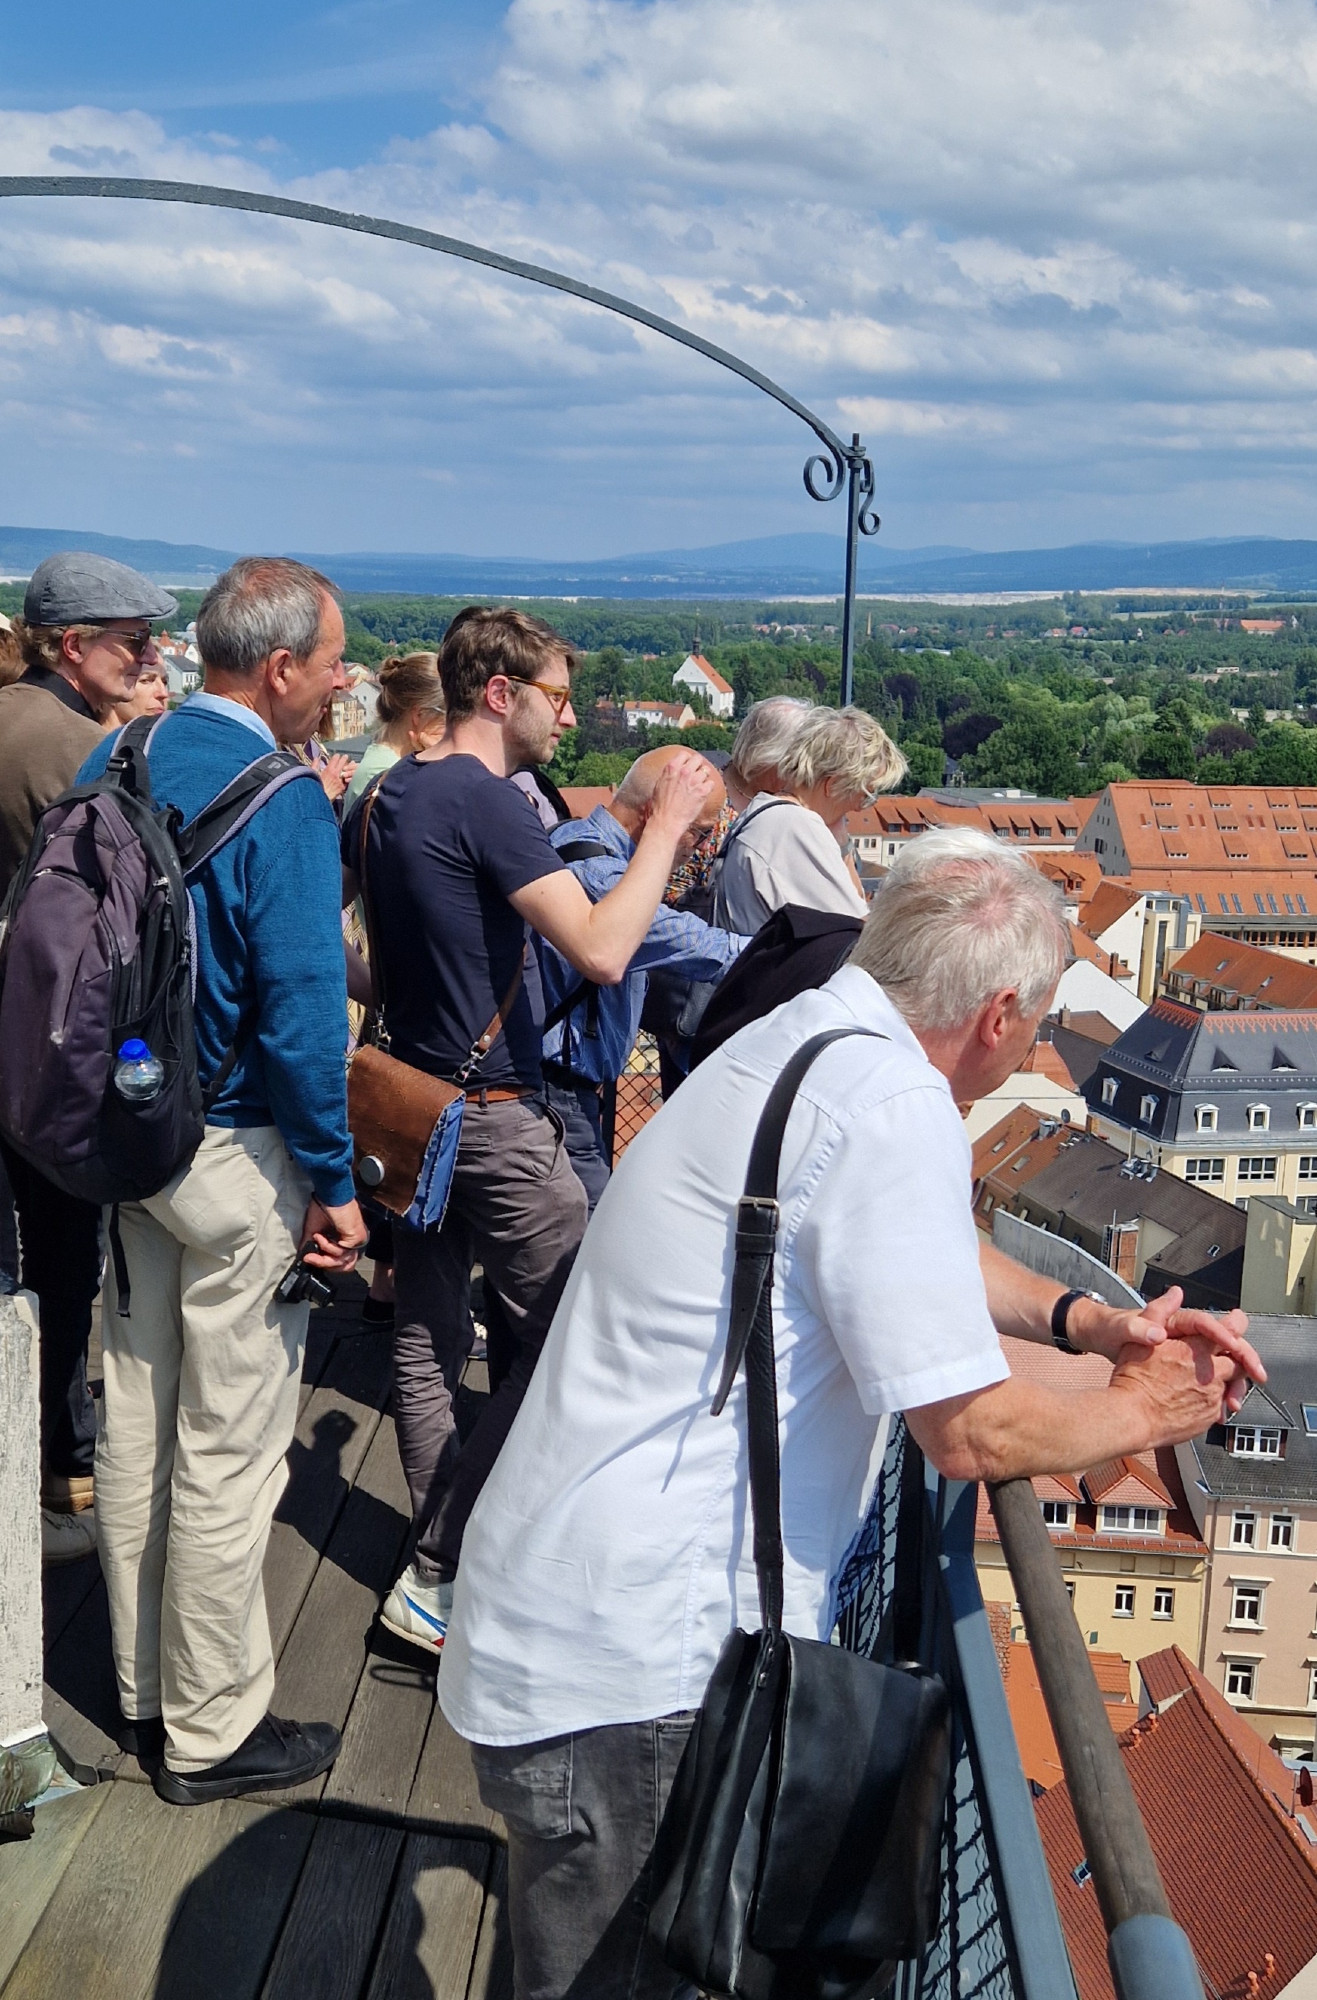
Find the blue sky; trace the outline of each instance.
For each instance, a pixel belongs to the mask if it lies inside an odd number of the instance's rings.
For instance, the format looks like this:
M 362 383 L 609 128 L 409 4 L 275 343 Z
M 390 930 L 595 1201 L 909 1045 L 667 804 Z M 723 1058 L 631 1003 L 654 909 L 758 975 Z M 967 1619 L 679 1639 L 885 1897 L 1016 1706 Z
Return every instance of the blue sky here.
M 514 0 L 510 7 L 389 0 L 75 3 L 10 10 L 0 33 L 0 173 L 99 172 L 222 182 L 393 216 L 552 264 L 634 297 L 740 352 L 874 449 L 886 541 L 999 547 L 1249 533 L 1317 536 L 1317 153 L 1317 13 L 1302 0 L 834 0 Z M 419 252 L 275 221 L 122 203 L 0 202 L 0 519 L 247 546 L 587 557 L 842 525 L 802 492 L 808 434 L 788 416 L 692 357 L 585 308 Z

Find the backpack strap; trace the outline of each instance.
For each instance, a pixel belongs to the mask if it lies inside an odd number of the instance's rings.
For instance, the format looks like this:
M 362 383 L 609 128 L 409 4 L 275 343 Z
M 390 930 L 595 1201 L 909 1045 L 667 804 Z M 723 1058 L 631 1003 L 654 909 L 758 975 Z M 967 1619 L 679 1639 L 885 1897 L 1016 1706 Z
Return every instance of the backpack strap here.
M 610 851 L 603 843 L 589 839 L 581 839 L 560 844 L 553 843 L 560 858 L 569 864 L 587 859 L 606 856 Z
M 301 777 L 320 783 L 315 771 L 290 751 L 275 750 L 266 753 L 243 769 L 193 820 L 181 828 L 176 838 L 186 881 L 192 878 L 225 844 L 239 833 L 274 794 Z

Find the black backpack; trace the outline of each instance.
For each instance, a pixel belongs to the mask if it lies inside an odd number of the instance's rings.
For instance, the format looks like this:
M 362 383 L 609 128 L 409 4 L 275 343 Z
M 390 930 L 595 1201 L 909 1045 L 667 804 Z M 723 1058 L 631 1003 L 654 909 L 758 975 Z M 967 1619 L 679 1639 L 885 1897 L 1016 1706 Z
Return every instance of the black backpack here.
M 193 1021 L 196 969 L 195 920 L 186 882 L 287 782 L 316 775 L 290 752 L 269 751 L 247 767 L 191 822 L 153 800 L 146 754 L 159 718 L 136 720 L 121 732 L 103 778 L 66 791 L 40 814 L 29 850 L 0 909 L 0 1132 L 16 1151 L 63 1191 L 99 1205 L 144 1199 L 159 1191 L 190 1159 L 202 1137 L 207 1111 L 232 1071 L 249 1026 L 244 1023 L 206 1091 L 199 1083 Z M 114 1081 L 117 1052 L 129 1040 L 141 1040 L 164 1069 L 158 1089 L 143 1100 L 123 1096 Z
M 786 904 L 771 916 L 717 984 L 704 1011 L 691 1051 L 691 1070 L 741 1028 L 803 992 L 821 986 L 847 961 L 865 920 Z

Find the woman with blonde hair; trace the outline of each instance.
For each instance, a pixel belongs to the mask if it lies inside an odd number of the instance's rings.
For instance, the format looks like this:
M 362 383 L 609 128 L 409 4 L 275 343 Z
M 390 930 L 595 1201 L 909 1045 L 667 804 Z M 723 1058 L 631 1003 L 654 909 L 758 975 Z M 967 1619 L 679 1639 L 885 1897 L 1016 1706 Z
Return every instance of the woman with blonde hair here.
M 401 757 L 428 747 L 442 736 L 444 725 L 444 700 L 438 672 L 438 654 L 420 651 L 383 660 L 378 670 L 377 736 L 361 759 L 346 795 L 345 810 Z
M 862 709 L 817 707 L 804 715 L 777 757 L 775 791 L 760 791 L 731 829 L 722 852 L 713 922 L 746 935 L 756 933 L 775 911 L 789 904 L 817 911 L 864 917 L 868 907 L 855 870 L 844 853 L 847 817 L 901 781 L 907 761 L 876 721 Z

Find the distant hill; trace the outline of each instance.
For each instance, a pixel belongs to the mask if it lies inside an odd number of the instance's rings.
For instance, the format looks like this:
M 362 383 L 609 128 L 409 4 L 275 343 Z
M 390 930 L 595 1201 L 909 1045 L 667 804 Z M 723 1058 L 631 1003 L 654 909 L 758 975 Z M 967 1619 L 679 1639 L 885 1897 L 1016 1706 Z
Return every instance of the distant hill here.
M 577 563 L 435 554 L 296 551 L 352 592 L 627 598 L 814 596 L 840 592 L 844 552 L 840 535 L 801 533 Z M 1146 544 L 1105 542 L 1050 549 L 986 552 L 943 546 L 898 550 L 874 541 L 863 544 L 859 570 L 861 591 L 922 594 L 1010 591 L 1091 591 L 1130 588 L 1255 590 L 1280 593 L 1317 591 L 1317 541 L 1244 538 Z M 0 527 L 0 575 L 26 575 L 46 555 L 63 548 L 85 547 L 114 557 L 166 582 L 203 585 L 233 560 L 233 551 L 68 530 Z

